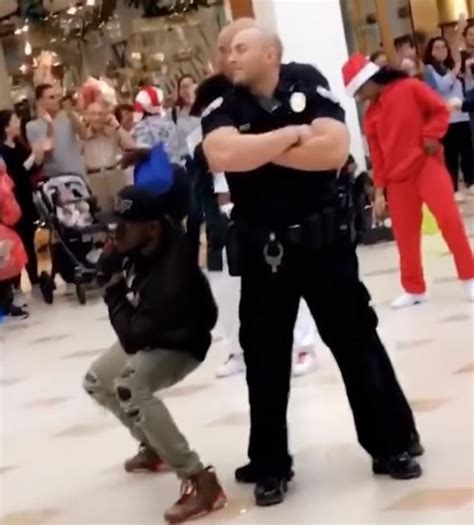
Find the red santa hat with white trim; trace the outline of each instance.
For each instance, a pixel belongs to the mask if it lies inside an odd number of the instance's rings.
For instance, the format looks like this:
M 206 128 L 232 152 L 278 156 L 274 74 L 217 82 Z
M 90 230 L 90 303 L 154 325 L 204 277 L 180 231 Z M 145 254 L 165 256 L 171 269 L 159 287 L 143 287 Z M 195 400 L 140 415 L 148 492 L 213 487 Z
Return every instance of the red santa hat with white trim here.
M 148 86 L 141 89 L 138 93 L 135 99 L 134 110 L 134 118 L 135 122 L 139 122 L 145 114 L 156 115 L 164 115 L 165 111 L 163 106 L 164 96 L 163 91 L 160 89 L 152 86 Z
M 344 83 L 347 93 L 351 96 L 355 96 L 358 90 L 380 70 L 380 67 L 366 58 L 363 54 L 355 52 L 343 66 L 342 71 Z

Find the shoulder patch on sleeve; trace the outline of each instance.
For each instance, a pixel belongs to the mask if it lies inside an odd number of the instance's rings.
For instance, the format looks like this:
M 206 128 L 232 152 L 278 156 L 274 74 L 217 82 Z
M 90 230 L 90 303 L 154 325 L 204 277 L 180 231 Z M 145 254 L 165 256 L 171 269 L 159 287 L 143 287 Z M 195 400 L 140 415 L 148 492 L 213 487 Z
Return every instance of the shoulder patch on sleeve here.
M 317 86 L 316 91 L 320 96 L 328 100 L 329 100 L 335 104 L 340 105 L 340 101 L 336 95 L 330 90 L 322 86 Z
M 208 116 L 214 111 L 220 107 L 221 107 L 224 101 L 224 97 L 218 97 L 206 107 L 202 113 L 201 117 L 204 118 Z

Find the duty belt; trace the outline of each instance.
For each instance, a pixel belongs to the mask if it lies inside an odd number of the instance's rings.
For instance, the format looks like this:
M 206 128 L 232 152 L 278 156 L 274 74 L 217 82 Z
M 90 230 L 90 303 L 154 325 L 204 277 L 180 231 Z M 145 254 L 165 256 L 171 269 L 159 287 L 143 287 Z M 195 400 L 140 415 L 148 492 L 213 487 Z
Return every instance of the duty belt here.
M 341 217 L 340 212 L 335 206 L 323 210 L 310 216 L 300 223 L 284 227 L 275 227 L 257 226 L 238 220 L 236 226 L 243 239 L 247 239 L 263 247 L 263 256 L 273 273 L 277 272 L 283 258 L 286 247 L 299 245 L 304 246 L 312 250 L 319 250 L 335 243 L 339 240 L 351 240 L 351 233 L 350 220 L 346 217 Z

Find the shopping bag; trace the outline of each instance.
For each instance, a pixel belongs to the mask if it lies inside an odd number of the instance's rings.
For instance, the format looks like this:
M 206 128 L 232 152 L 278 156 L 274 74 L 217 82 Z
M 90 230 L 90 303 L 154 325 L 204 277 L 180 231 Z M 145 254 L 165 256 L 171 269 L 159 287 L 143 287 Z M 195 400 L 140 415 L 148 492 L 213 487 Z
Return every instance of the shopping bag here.
M 0 281 L 7 280 L 17 276 L 21 273 L 27 262 L 27 255 L 20 238 L 14 231 L 3 224 L 0 224 Z

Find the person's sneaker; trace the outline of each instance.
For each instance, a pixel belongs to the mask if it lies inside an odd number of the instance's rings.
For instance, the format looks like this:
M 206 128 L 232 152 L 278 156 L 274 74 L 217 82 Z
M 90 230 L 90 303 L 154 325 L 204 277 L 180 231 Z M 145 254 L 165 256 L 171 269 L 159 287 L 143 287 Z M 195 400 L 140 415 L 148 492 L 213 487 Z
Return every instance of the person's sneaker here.
M 254 468 L 252 462 L 245 465 L 236 469 L 235 472 L 235 479 L 238 483 L 251 484 L 255 484 L 257 481 L 257 475 Z M 293 479 L 294 475 L 294 470 L 290 469 L 286 476 L 286 481 L 289 482 Z
M 237 354 L 231 354 L 228 358 L 226 362 L 217 369 L 216 374 L 216 378 L 225 378 L 245 372 L 246 369 L 243 354 L 239 353 Z
M 422 469 L 418 462 L 407 452 L 387 459 L 373 459 L 372 468 L 373 473 L 377 475 L 388 475 L 394 479 L 405 480 L 421 477 L 422 473 Z
M 13 302 L 12 304 L 17 307 L 20 308 L 24 308 L 28 306 L 28 302 L 27 302 L 25 294 L 21 291 L 19 290 L 14 292 Z
M 266 477 L 257 480 L 254 492 L 257 507 L 258 505 L 263 507 L 276 505 L 282 503 L 284 500 L 288 487 L 286 479 L 277 477 Z
M 474 302 L 474 279 L 470 279 L 463 282 L 464 286 L 466 290 L 468 299 L 470 302 Z
M 457 203 L 463 203 L 465 202 L 465 198 L 464 194 L 460 191 L 456 191 L 454 196 Z
M 170 524 L 182 523 L 189 520 L 194 520 L 202 517 L 212 512 L 223 508 L 227 502 L 227 498 L 212 468 L 208 467 L 198 474 L 183 481 L 181 489 L 181 495 L 177 502 L 169 509 L 165 513 L 165 520 Z
M 11 318 L 15 319 L 24 320 L 28 318 L 29 316 L 29 312 L 23 308 L 21 307 L 16 306 L 12 304 L 9 310 L 5 316 Z
M 405 293 L 393 301 L 391 305 L 393 309 L 401 309 L 405 308 L 424 303 L 427 301 L 427 294 L 415 294 Z
M 170 470 L 170 468 L 154 451 L 149 449 L 145 444 L 141 444 L 138 453 L 130 459 L 126 460 L 124 466 L 126 471 L 130 473 L 143 472 L 166 472 Z
M 293 363 L 292 368 L 292 374 L 294 377 L 298 377 L 306 375 L 310 373 L 315 367 L 316 362 L 314 356 L 309 352 L 305 351 L 296 352 Z

